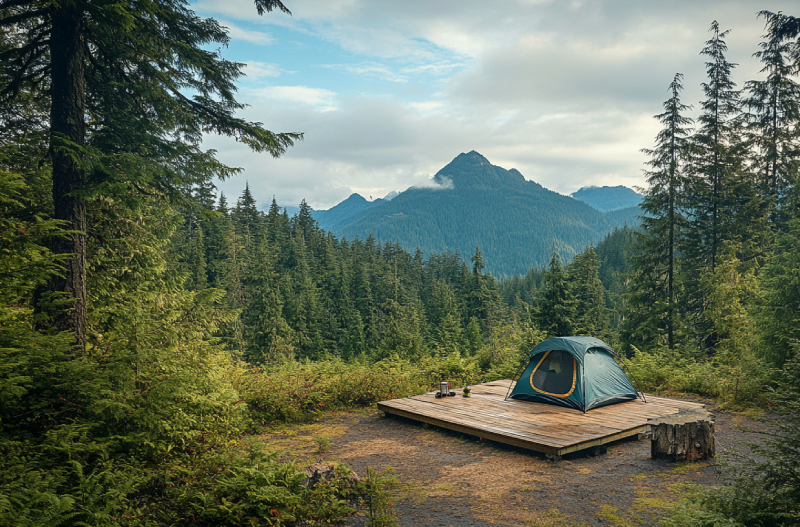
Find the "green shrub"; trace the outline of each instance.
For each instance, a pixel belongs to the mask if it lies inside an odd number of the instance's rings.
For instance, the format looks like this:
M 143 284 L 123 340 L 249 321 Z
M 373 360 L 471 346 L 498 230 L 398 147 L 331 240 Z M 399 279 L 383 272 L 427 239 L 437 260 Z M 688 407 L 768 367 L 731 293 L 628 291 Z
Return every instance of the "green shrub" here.
M 231 379 L 241 398 L 252 412 L 251 417 L 256 423 L 265 424 L 273 422 L 297 422 L 309 420 L 323 412 L 368 406 L 378 401 L 406 397 L 423 393 L 435 388 L 440 380 L 450 381 L 454 387 L 476 382 L 481 376 L 476 362 L 454 354 L 424 358 L 413 362 L 393 356 L 373 364 L 359 363 L 349 363 L 336 359 L 314 362 L 289 362 L 269 368 L 250 368 L 240 367 Z
M 768 403 L 766 387 L 775 381 L 776 371 L 749 350 L 741 350 L 736 358 L 722 352 L 711 359 L 698 359 L 690 355 L 659 348 L 644 352 L 634 347 L 632 358 L 620 357 L 620 363 L 638 390 L 656 394 L 684 393 L 712 397 L 722 404 L 735 404 Z

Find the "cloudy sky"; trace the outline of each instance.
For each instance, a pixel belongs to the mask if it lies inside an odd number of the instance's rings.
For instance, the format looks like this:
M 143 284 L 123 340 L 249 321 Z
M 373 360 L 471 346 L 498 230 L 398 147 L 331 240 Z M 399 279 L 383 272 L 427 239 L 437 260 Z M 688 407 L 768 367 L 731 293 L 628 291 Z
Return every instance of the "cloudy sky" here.
M 252 153 L 232 140 L 208 136 L 205 146 L 217 149 L 222 160 L 245 169 L 244 174 L 218 185 L 230 199 L 239 195 L 247 180 L 258 202 L 267 204 L 274 194 L 281 205 L 297 205 L 302 198 L 315 208 L 328 208 L 355 192 L 375 198 L 425 181 L 461 152 L 476 150 L 498 166 L 518 169 L 526 177 L 565 195 L 587 185 L 643 185 L 641 148 L 650 147 L 659 125 L 652 119 L 668 96 L 667 87 L 676 72 L 685 74 L 684 102 L 700 107 L 700 83 L 704 81 L 704 59 L 698 55 L 713 19 L 729 30 L 729 59 L 740 64 L 733 73 L 739 85 L 758 76 L 759 64 L 751 57 L 761 39 L 764 22 L 755 13 L 763 9 L 800 15 L 794 4 L 786 1 L 516 0 L 284 0 L 293 16 L 274 12 L 258 17 L 252 0 L 200 0 L 193 4 L 199 15 L 214 17 L 228 27 L 233 42 L 222 52 L 226 58 L 248 64 L 240 84 L 239 99 L 251 105 L 241 115 L 274 131 L 303 131 L 306 138 L 278 159 Z

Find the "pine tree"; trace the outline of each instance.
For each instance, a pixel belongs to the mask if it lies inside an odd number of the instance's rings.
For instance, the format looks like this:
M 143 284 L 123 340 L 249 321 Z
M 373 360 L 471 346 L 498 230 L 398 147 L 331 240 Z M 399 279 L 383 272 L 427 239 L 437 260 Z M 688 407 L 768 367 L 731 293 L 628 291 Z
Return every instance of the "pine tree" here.
M 233 221 L 237 231 L 243 238 L 243 245 L 248 248 L 252 246 L 252 240 L 262 234 L 263 230 L 262 214 L 258 210 L 254 199 L 247 183 L 244 190 L 231 214 L 232 221 Z
M 84 349 L 87 313 L 86 280 L 86 196 L 91 175 L 92 189 L 107 194 L 131 195 L 143 189 L 177 197 L 180 189 L 211 174 L 226 177 L 236 172 L 216 160 L 214 152 L 199 149 L 203 131 L 235 137 L 256 151 L 280 156 L 301 134 L 275 134 L 233 115 L 243 106 L 234 99 L 234 82 L 241 73 L 239 64 L 226 61 L 208 48 L 229 42 L 225 29 L 216 20 L 197 17 L 184 2 L 158 2 L 151 0 L 91 2 L 20 0 L 0 4 L 0 29 L 13 28 L 22 37 L 3 50 L 0 59 L 3 69 L 0 103 L 8 103 L 34 93 L 50 98 L 50 145 L 54 218 L 66 222 L 71 235 L 52 239 L 52 250 L 65 256 L 65 272 L 51 280 L 51 290 L 65 293 L 70 302 L 54 313 L 56 326 L 73 333 L 77 349 Z M 256 0 L 258 13 L 275 9 L 289 12 L 279 0 Z
M 582 253 L 576 256 L 572 263 L 567 267 L 567 274 L 571 288 L 575 294 L 575 310 L 573 334 L 578 335 L 594 336 L 601 339 L 608 338 L 609 322 L 606 306 L 605 290 L 599 278 L 599 262 L 593 248 L 590 246 Z
M 692 177 L 688 207 L 692 218 L 691 239 L 691 255 L 702 268 L 707 268 L 714 273 L 718 252 L 722 243 L 730 237 L 731 219 L 728 198 L 735 171 L 741 170 L 743 161 L 741 157 L 741 143 L 737 134 L 740 130 L 737 122 L 740 110 L 740 92 L 731 78 L 731 71 L 737 65 L 727 61 L 725 57 L 727 46 L 725 39 L 731 30 L 720 31 L 718 23 L 714 21 L 711 26 L 712 38 L 706 42 L 701 54 L 709 58 L 706 64 L 708 81 L 702 84 L 703 92 L 706 98 L 701 104 L 702 112 L 698 120 L 699 127 L 692 139 L 696 152 L 692 162 Z
M 686 165 L 690 147 L 688 139 L 692 120 L 682 115 L 692 107 L 683 104 L 680 99 L 683 75 L 677 73 L 669 87 L 672 96 L 663 104 L 665 111 L 654 117 L 664 126 L 655 138 L 655 148 L 642 150 L 651 158 L 647 163 L 651 170 L 646 173 L 649 186 L 641 206 L 643 210 L 641 232 L 636 234 L 636 242 L 632 251 L 632 280 L 630 285 L 629 306 L 631 313 L 624 330 L 630 340 L 637 340 L 637 343 L 654 344 L 662 333 L 666 333 L 667 345 L 671 351 L 675 348 L 678 322 L 677 295 L 677 259 L 679 252 L 679 243 L 687 219 L 681 212 L 683 204 L 680 198 L 686 188 Z
M 499 309 L 500 299 L 493 276 L 483 273 L 485 267 L 479 246 L 471 259 L 473 266 L 472 272 L 466 280 L 466 284 L 468 300 L 467 311 L 465 319 L 477 318 L 481 325 L 482 330 L 487 333 L 495 324 Z
M 483 345 L 483 338 L 478 320 L 474 317 L 472 317 L 469 322 L 465 330 L 464 337 L 465 346 L 469 354 L 475 354 Z
M 277 282 L 277 276 L 272 263 L 271 250 L 263 233 L 256 239 L 253 249 L 254 256 L 245 270 L 244 287 L 246 296 L 241 317 L 245 341 L 244 357 L 249 361 L 256 364 L 283 361 L 292 357 L 294 349 L 294 333 L 289 326 L 283 316 L 283 307 Z
M 784 223 L 791 216 L 789 200 L 792 196 L 792 188 L 796 186 L 800 164 L 800 86 L 795 79 L 800 68 L 800 42 L 793 42 L 783 27 L 791 24 L 793 17 L 761 10 L 759 17 L 765 18 L 768 31 L 765 42 L 759 44 L 760 50 L 753 55 L 761 61 L 763 66 L 760 73 L 768 75 L 764 81 L 748 81 L 745 85 L 749 95 L 744 102 L 749 111 L 748 118 L 748 131 L 754 146 L 751 162 L 760 179 L 764 194 L 769 197 L 769 205 L 777 209 L 772 215 L 775 222 Z
M 201 291 L 206 288 L 208 284 L 207 273 L 207 266 L 205 256 L 206 251 L 202 227 L 199 224 L 195 229 L 192 237 L 189 242 L 189 254 L 190 290 Z
M 575 298 L 560 261 L 558 253 L 554 250 L 550 262 L 549 267 L 545 274 L 545 288 L 538 300 L 537 313 L 536 312 L 537 326 L 551 336 L 572 336 L 575 319 Z
M 762 354 L 780 368 L 791 355 L 792 346 L 800 340 L 800 250 L 800 219 L 793 219 L 786 225 L 785 232 L 777 233 L 773 257 L 760 273 L 759 281 L 763 299 L 756 311 L 757 315 L 756 319 L 762 344 Z
M 693 155 L 686 206 L 689 221 L 682 241 L 681 280 L 684 293 L 681 309 L 685 312 L 695 344 L 712 351 L 718 338 L 706 313 L 710 292 L 704 289 L 702 283 L 705 277 L 714 276 L 721 247 L 727 242 L 736 241 L 743 253 L 739 256 L 741 260 L 749 260 L 757 256 L 761 250 L 764 222 L 760 215 L 767 210 L 760 205 L 756 189 L 745 168 L 745 144 L 741 139 L 743 132 L 740 114 L 740 92 L 731 78 L 732 69 L 736 66 L 725 59 L 727 48 L 725 40 L 730 31 L 721 32 L 715 20 L 710 29 L 714 36 L 706 43 L 701 53 L 710 59 L 706 63 L 708 79 L 702 86 L 706 99 L 701 103 L 702 112 L 698 119 L 699 128 L 692 138 Z

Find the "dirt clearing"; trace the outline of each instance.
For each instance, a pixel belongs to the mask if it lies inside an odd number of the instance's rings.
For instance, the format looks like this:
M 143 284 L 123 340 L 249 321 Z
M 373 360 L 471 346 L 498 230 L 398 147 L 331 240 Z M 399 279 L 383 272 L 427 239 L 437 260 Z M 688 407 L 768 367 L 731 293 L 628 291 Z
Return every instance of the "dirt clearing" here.
M 537 454 L 395 417 L 386 417 L 375 409 L 356 412 L 327 415 L 314 424 L 282 427 L 259 437 L 272 450 L 282 450 L 284 458 L 306 463 L 321 457 L 324 461 L 344 463 L 363 475 L 369 465 L 379 471 L 393 472 L 400 483 L 395 492 L 398 497 L 397 512 L 401 526 L 475 526 L 498 525 L 521 526 L 607 525 L 621 527 L 657 524 L 659 517 L 692 485 L 715 485 L 723 483 L 722 471 L 715 462 L 676 464 L 649 458 L 649 441 L 630 440 L 610 444 L 606 453 L 595 456 L 575 454 L 557 462 L 549 461 Z M 719 452 L 745 449 L 745 443 L 756 441 L 759 435 L 742 431 L 740 427 L 761 428 L 761 424 L 737 414 L 717 411 L 709 406 L 716 416 L 716 433 Z M 354 518 L 353 525 L 359 525 L 359 519 Z

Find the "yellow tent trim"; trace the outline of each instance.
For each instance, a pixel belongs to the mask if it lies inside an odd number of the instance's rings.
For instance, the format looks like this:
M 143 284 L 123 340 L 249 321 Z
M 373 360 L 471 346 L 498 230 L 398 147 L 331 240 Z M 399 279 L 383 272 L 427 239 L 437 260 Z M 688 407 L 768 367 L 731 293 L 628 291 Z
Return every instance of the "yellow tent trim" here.
M 565 394 L 556 394 L 544 391 L 536 388 L 533 382 L 533 377 L 539 367 L 547 357 L 551 351 L 547 351 L 532 372 L 530 376 L 530 384 L 533 389 L 537 392 L 556 397 L 561 398 L 565 398 L 570 396 L 574 391 L 576 384 L 577 369 L 576 365 L 576 361 L 573 356 L 573 376 L 572 385 L 569 391 Z

